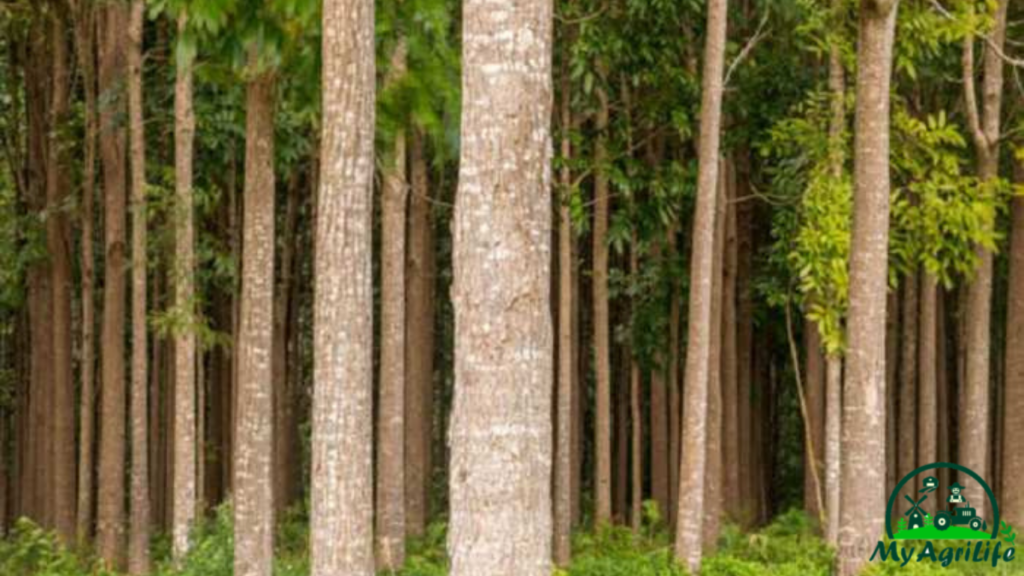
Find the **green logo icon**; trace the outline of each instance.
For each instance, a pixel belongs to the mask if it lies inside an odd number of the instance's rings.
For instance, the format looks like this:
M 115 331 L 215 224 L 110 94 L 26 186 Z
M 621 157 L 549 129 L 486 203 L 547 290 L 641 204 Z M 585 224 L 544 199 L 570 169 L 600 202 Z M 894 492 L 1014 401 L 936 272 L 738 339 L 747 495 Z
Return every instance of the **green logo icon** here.
M 994 494 L 986 482 L 975 472 L 959 464 L 940 462 L 923 466 L 911 472 L 898 483 L 889 498 L 886 513 L 886 533 L 891 540 L 963 540 L 996 539 L 999 533 L 999 510 Z M 944 488 L 933 475 L 923 479 L 923 486 L 915 495 L 913 484 L 909 487 L 911 493 L 902 495 L 902 503 L 899 497 L 903 489 L 919 474 L 938 469 L 949 469 L 958 471 L 974 479 L 985 494 L 967 494 L 965 488 L 956 482 Z M 988 498 L 994 518 L 986 519 L 979 516 L 979 507 L 971 504 L 972 497 L 976 502 L 982 498 Z M 892 520 L 894 509 L 899 502 L 908 507 L 898 511 L 903 514 L 897 522 L 895 533 Z M 934 496 L 928 504 L 929 496 Z

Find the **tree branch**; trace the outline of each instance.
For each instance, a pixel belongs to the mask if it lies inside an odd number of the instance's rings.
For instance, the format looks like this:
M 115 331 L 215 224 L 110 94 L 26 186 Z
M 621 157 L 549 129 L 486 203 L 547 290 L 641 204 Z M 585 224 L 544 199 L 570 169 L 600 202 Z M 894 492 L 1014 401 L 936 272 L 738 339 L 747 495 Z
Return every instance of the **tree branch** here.
M 748 40 L 737 56 L 729 66 L 725 75 L 723 83 L 723 87 L 728 87 L 732 75 L 742 61 L 746 59 L 760 41 L 769 34 L 764 29 L 770 13 L 770 8 L 766 8 L 762 16 L 762 18 L 755 32 Z

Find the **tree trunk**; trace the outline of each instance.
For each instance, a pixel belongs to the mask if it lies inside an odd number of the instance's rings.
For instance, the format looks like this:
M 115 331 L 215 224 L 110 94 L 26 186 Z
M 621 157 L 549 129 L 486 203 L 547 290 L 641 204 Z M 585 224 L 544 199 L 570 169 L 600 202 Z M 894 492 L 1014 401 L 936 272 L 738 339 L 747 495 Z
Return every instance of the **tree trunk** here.
M 642 388 L 640 366 L 637 358 L 635 349 L 631 349 L 629 356 L 630 425 L 631 457 L 630 464 L 631 480 L 630 525 L 635 533 L 639 533 L 643 518 L 643 492 L 644 470 L 643 455 Z M 634 230 L 630 252 L 630 273 L 635 279 L 639 274 L 639 244 Z M 635 320 L 637 311 L 637 301 L 635 297 L 631 303 L 631 313 Z
M 104 301 L 101 334 L 102 373 L 98 492 L 97 548 L 102 559 L 111 567 L 120 568 L 124 565 L 125 527 L 125 467 L 126 445 L 125 431 L 126 405 L 124 350 L 126 275 L 125 271 L 126 135 L 123 121 L 126 113 L 124 97 L 113 96 L 101 107 L 99 132 L 104 181 L 105 269 Z M 100 16 L 99 86 L 101 94 L 114 95 L 119 93 L 118 86 L 125 81 L 127 72 L 125 31 L 127 27 L 127 3 L 110 3 L 103 6 Z
M 411 196 L 409 202 L 408 242 L 406 276 L 407 287 L 406 296 L 407 334 L 406 359 L 406 524 L 409 536 L 419 536 L 424 533 L 429 517 L 429 504 L 431 488 L 431 458 L 433 431 L 434 313 L 434 246 L 431 214 L 432 210 L 428 166 L 423 133 L 416 129 L 412 134 L 410 150 L 410 164 Z
M 937 395 L 938 397 L 936 347 L 938 335 L 937 330 L 937 304 L 938 290 L 936 277 L 926 271 L 922 271 L 919 300 L 918 389 L 917 406 L 918 410 L 917 461 L 919 465 L 925 465 L 937 461 L 937 422 L 944 422 L 946 418 L 940 419 L 937 409 Z
M 683 413 L 682 453 L 675 547 L 675 556 L 694 573 L 700 569 L 702 549 L 702 526 L 696 522 L 688 522 L 687 518 L 704 518 L 704 486 L 706 467 L 707 400 L 710 386 L 709 361 L 712 345 L 711 336 L 716 202 L 719 176 L 719 152 L 724 62 L 727 21 L 727 0 L 710 0 L 708 4 L 707 28 L 708 32 L 705 44 L 699 143 L 699 161 L 696 211 L 694 216 L 685 378 L 686 394 Z
M 132 328 L 130 418 L 131 422 L 130 521 L 128 564 L 129 573 L 137 576 L 150 572 L 150 557 L 149 553 L 151 512 L 149 488 L 148 452 L 147 345 L 147 232 L 144 123 L 143 112 L 143 41 L 145 10 L 145 0 L 132 0 L 128 30 L 128 92 L 131 180 L 132 248 L 132 301 L 131 306 Z
M 722 451 L 722 381 L 721 376 L 722 308 L 723 264 L 726 221 L 725 207 L 727 199 L 725 194 L 728 166 L 725 160 L 721 160 L 718 177 L 719 186 L 714 224 L 713 256 L 710 329 L 709 334 L 707 412 L 706 433 L 706 467 L 704 478 L 703 546 L 707 552 L 713 552 L 716 547 L 721 526 L 722 498 L 721 486 L 724 462 Z
M 274 171 L 274 134 L 275 78 L 271 72 L 261 71 L 247 84 L 246 119 L 245 190 L 243 196 L 242 283 L 238 351 L 238 363 L 234 503 L 235 535 L 234 575 L 239 576 L 271 576 L 273 557 L 273 495 L 271 469 L 273 446 L 273 389 L 271 361 L 273 321 L 275 176 Z M 249 63 L 254 70 L 259 66 L 256 48 L 250 48 Z
M 52 302 L 53 374 L 52 395 L 48 402 L 52 407 L 53 436 L 52 441 L 53 523 L 55 531 L 63 543 L 69 545 L 74 542 L 76 528 L 74 396 L 72 357 L 71 298 L 72 279 L 71 242 L 69 223 L 64 206 L 70 185 L 66 156 L 62 150 L 61 134 L 69 110 L 68 48 L 65 33 L 64 14 L 54 12 L 51 16 L 52 71 L 51 78 L 51 100 L 46 185 L 46 199 L 49 213 L 47 217 L 47 248 L 50 259 Z
M 919 311 L 918 300 L 918 276 L 916 272 L 907 275 L 903 280 L 902 289 L 902 332 L 901 339 L 902 345 L 900 371 L 899 394 L 897 400 L 899 404 L 899 417 L 897 421 L 898 465 L 897 482 L 915 469 L 918 462 L 916 455 L 917 407 L 917 365 L 918 315 Z
M 568 63 L 564 61 L 561 72 L 559 120 L 561 130 L 560 153 L 563 162 L 559 171 L 558 192 L 555 196 L 559 207 L 558 262 L 558 365 L 557 369 L 555 451 L 553 490 L 553 560 L 558 567 L 566 567 L 571 559 L 571 543 L 573 484 L 573 467 L 574 387 L 576 350 L 573 336 L 575 311 L 573 302 L 574 284 L 573 234 L 570 209 L 571 173 L 568 163 L 571 157 L 571 86 Z
M 96 103 L 97 99 L 94 69 L 94 41 L 95 21 L 92 3 L 81 1 L 76 7 L 76 35 L 77 51 L 84 89 L 84 105 L 83 110 L 85 127 L 82 178 L 80 266 L 81 282 L 81 355 L 79 433 L 79 446 L 76 535 L 79 546 L 84 546 L 91 536 L 93 524 L 94 487 L 95 391 L 95 367 L 94 334 L 95 319 L 93 286 L 94 281 L 93 212 L 95 185 L 96 148 L 98 127 Z
M 736 172 L 733 164 L 729 162 L 726 180 L 725 233 L 722 288 L 722 326 L 721 359 L 723 439 L 722 456 L 723 460 L 722 497 L 725 512 L 731 521 L 738 521 L 740 512 L 740 475 L 742 471 L 739 461 L 739 418 L 737 332 L 737 304 L 736 299 L 738 258 L 736 200 Z
M 1009 277 L 1007 311 L 1005 372 L 1006 376 L 1004 434 L 1009 438 L 1017 437 L 1024 432 L 1024 196 L 1015 196 L 1012 201 L 1011 215 L 1012 221 L 1009 253 Z M 1019 525 L 1024 519 L 1024 494 L 1011 488 L 1000 493 L 1000 513 L 1008 523 Z M 1024 476 L 1024 452 L 1017 450 L 1004 450 L 1002 471 L 1002 487 L 1012 487 L 1013 483 Z M 1014 180 L 1019 184 L 1024 184 L 1024 160 L 1018 159 L 1015 165 Z
M 814 454 L 808 454 L 806 450 L 804 456 L 804 509 L 810 518 L 820 518 L 818 494 L 824 493 L 823 486 L 818 485 L 819 479 L 812 470 L 824 470 L 826 408 L 825 395 L 825 362 L 820 333 L 816 322 L 806 318 L 804 322 L 805 374 L 805 382 L 807 413 Z M 811 467 L 810 457 L 815 459 L 815 468 Z M 822 527 L 823 534 L 826 527 Z
M 824 531 L 827 541 L 833 546 L 838 543 L 841 495 L 841 486 L 840 482 L 842 447 L 841 442 L 842 394 L 842 358 L 837 355 L 830 355 L 826 357 L 825 401 L 824 463 L 825 479 L 825 499 L 827 526 Z
M 886 363 L 885 367 L 886 385 L 886 493 L 894 489 L 897 481 L 898 462 L 897 423 L 899 415 L 897 411 L 898 374 L 899 362 L 900 302 L 898 290 L 889 290 L 887 297 L 886 334 Z
M 749 202 L 737 205 L 738 237 L 737 282 L 737 379 L 739 454 L 738 465 L 747 470 L 750 465 L 753 445 L 751 415 L 753 355 L 753 258 L 757 249 L 754 231 L 754 211 Z M 743 526 L 749 526 L 752 519 L 753 505 L 752 473 L 744 472 L 740 477 L 740 515 L 738 519 Z M 743 150 L 737 156 L 737 197 L 745 197 L 749 189 L 749 150 Z
M 281 518 L 296 498 L 296 471 L 299 449 L 296 439 L 295 393 L 293 389 L 296 379 L 290 370 L 299 370 L 299 365 L 289 365 L 289 342 L 293 336 L 289 329 L 289 325 L 296 244 L 296 234 L 301 174 L 301 168 L 294 167 L 288 186 L 283 230 L 281 236 L 281 249 L 279 275 L 274 295 L 272 376 L 274 412 L 273 419 L 273 456 L 274 504 L 275 518 Z
M 395 136 L 392 164 L 384 169 L 382 193 L 381 274 L 381 337 L 378 444 L 376 528 L 378 569 L 398 570 L 405 562 L 404 408 L 405 372 L 405 280 L 404 276 L 407 186 L 405 133 L 400 129 Z M 406 46 L 401 39 L 393 52 L 388 77 L 390 82 L 398 82 L 405 73 Z
M 190 548 L 189 536 L 194 522 L 197 498 L 196 469 L 198 439 L 196 433 L 196 361 L 194 285 L 194 214 L 192 189 L 195 122 L 192 100 L 193 62 L 179 60 L 176 67 L 175 98 L 175 208 L 173 217 L 175 234 L 174 306 L 179 314 L 186 319 L 184 326 L 178 326 L 174 333 L 174 378 L 173 495 L 172 544 L 174 560 L 180 563 Z M 187 13 L 183 11 L 178 19 L 179 36 L 187 30 L 188 21 Z M 244 278 L 249 276 L 248 263 L 243 260 L 242 267 Z
M 879 511 L 885 502 L 886 383 L 885 378 L 886 297 L 889 212 L 889 130 L 890 88 L 897 0 L 876 0 L 861 5 L 858 47 L 856 92 L 857 98 L 854 153 L 854 211 L 851 241 L 849 304 L 847 325 L 846 380 L 844 384 L 842 429 L 841 506 L 838 558 L 840 576 L 853 576 L 867 560 L 870 550 L 876 544 L 880 523 Z
M 598 87 L 599 107 L 596 114 L 595 128 L 597 132 L 594 148 L 594 163 L 597 168 L 594 180 L 594 216 L 592 245 L 593 270 L 592 281 L 594 354 L 596 385 L 596 394 L 594 478 L 595 520 L 596 525 L 610 523 L 612 514 L 611 473 L 611 398 L 610 329 L 608 282 L 608 243 L 607 236 L 609 212 L 608 176 L 604 172 L 604 166 L 607 161 L 607 134 L 609 118 L 609 106 L 606 93 Z
M 551 148 L 550 127 L 552 93 L 551 70 L 553 6 L 551 0 L 511 3 L 468 0 L 464 4 L 462 144 L 453 236 L 455 335 L 455 394 L 451 422 L 451 518 L 448 545 L 452 576 L 548 576 L 551 572 L 551 504 L 553 335 L 550 305 Z
M 373 301 L 372 248 L 374 109 L 375 97 L 374 2 L 326 0 L 323 9 L 323 108 L 322 157 L 319 196 L 316 206 L 314 334 L 314 381 L 311 508 L 311 576 L 371 576 L 374 572 L 373 539 Z

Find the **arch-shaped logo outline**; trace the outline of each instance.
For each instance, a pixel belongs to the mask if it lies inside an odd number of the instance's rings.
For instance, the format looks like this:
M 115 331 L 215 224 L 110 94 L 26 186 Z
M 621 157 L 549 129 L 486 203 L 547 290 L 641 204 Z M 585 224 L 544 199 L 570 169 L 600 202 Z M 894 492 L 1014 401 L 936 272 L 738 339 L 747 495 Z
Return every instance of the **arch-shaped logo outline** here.
M 904 485 L 919 473 L 938 468 L 947 468 L 966 473 L 976 480 L 984 489 L 992 505 L 994 517 L 992 524 L 992 532 L 989 539 L 997 539 L 999 527 L 999 511 L 997 502 L 991 489 L 981 477 L 973 471 L 961 465 L 947 462 L 937 462 L 917 468 L 904 477 L 891 492 L 886 511 L 885 524 L 887 534 L 890 539 L 894 539 L 891 520 L 893 507 L 897 496 Z

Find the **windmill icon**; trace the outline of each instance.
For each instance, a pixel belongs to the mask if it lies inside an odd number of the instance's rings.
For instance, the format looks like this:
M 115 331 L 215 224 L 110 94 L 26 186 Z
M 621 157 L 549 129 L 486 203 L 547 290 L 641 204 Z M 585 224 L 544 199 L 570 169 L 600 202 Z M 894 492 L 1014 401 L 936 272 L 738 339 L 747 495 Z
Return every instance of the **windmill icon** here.
M 908 528 L 911 530 L 924 526 L 925 513 L 920 509 L 920 505 L 927 499 L 928 495 L 924 494 L 920 499 L 915 502 L 909 495 L 904 495 L 904 498 L 911 504 L 911 508 L 904 514 L 908 517 Z

